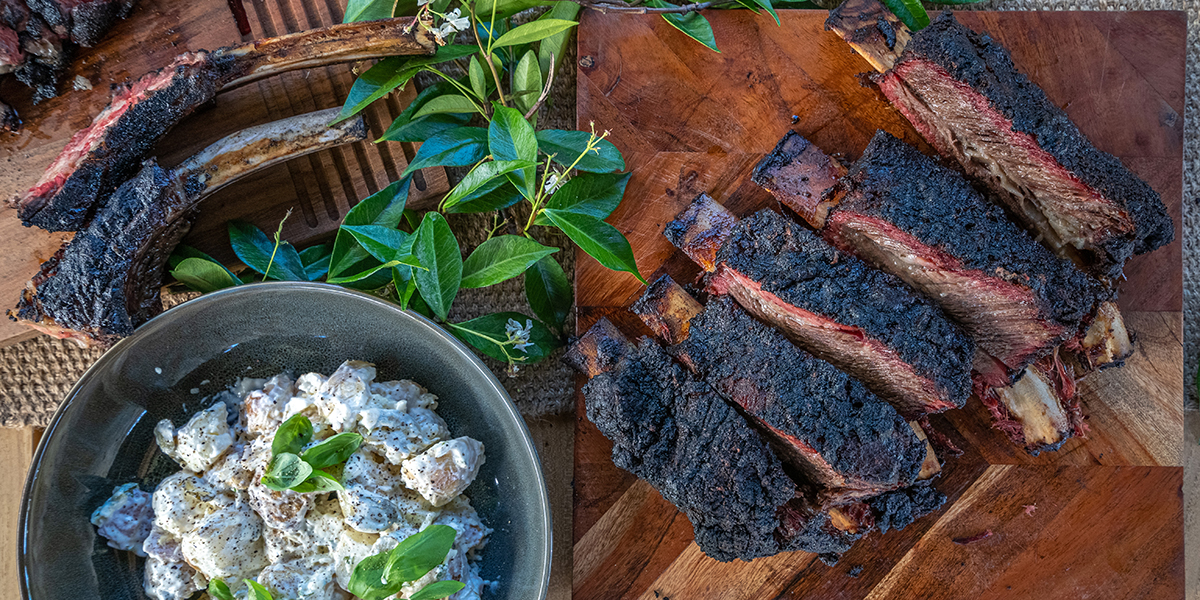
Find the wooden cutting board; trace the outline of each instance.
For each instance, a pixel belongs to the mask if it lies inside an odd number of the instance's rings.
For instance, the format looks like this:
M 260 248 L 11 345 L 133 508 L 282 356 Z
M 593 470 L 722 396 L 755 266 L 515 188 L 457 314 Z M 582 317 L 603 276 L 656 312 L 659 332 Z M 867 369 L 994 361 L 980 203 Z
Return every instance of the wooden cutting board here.
M 250 40 L 341 23 L 345 0 L 140 0 L 129 18 L 121 22 L 93 49 L 81 49 L 64 76 L 61 96 L 35 106 L 29 105 L 29 91 L 9 76 L 0 81 L 0 96 L 17 108 L 26 126 L 16 135 L 0 133 L 0 201 L 31 187 L 73 134 L 85 126 L 109 103 L 109 86 L 163 67 L 183 51 L 217 48 Z M 284 225 L 283 237 L 301 246 L 329 236 L 350 206 L 398 178 L 415 152 L 414 144 L 366 141 L 313 154 L 264 170 L 207 198 L 197 223 L 185 241 L 228 263 L 236 262 L 229 245 L 226 222 L 232 219 L 247 220 L 272 233 L 290 208 L 294 212 Z M 221 137 L 250 126 L 342 104 L 355 78 L 350 64 L 287 73 L 223 93 L 174 128 L 155 150 L 160 164 L 173 166 Z M 1 207 L 0 220 L 0 310 L 15 306 L 21 289 L 67 235 L 22 227 L 14 210 Z M 371 140 L 377 139 L 415 94 L 411 88 L 365 110 Z M 444 170 L 432 167 L 415 175 L 410 202 L 417 205 L 448 190 Z M 0 316 L 0 346 L 33 336 L 32 331 Z M 229 4 L 244 4 L 251 32 L 240 36 Z M 77 76 L 89 81 L 92 90 L 72 90 L 72 82 Z
M 1031 457 L 988 426 L 987 414 L 977 400 L 932 422 L 967 452 L 948 459 L 937 485 L 950 499 L 942 509 L 899 532 L 871 533 L 831 568 L 802 552 L 748 562 L 719 563 L 698 552 L 689 521 L 649 486 L 611 464 L 611 445 L 586 418 L 581 394 L 577 394 L 573 587 L 576 600 L 631 598 L 659 599 L 874 598 L 1182 598 L 1183 578 L 1182 451 L 1183 429 L 1181 202 L 1186 20 L 1183 12 L 1034 13 L 1030 12 L 960 13 L 966 26 L 987 30 L 1012 50 L 1016 64 L 1060 104 L 1099 148 L 1116 155 L 1161 193 L 1177 225 L 1174 244 L 1129 262 L 1120 300 L 1128 324 L 1138 337 L 1136 354 L 1124 368 L 1089 376 L 1079 388 L 1091 432 L 1087 440 L 1069 440 L 1059 452 Z M 609 220 L 629 237 L 642 273 L 691 281 L 699 271 L 661 236 L 664 225 L 703 190 L 740 215 L 774 204 L 769 195 L 748 180 L 753 166 L 790 127 L 828 151 L 856 159 L 878 127 L 930 151 L 906 121 L 873 90 L 853 77 L 870 69 L 844 42 L 823 29 L 824 11 L 781 11 L 782 27 L 746 11 L 718 11 L 710 15 L 721 55 L 704 49 L 655 16 L 584 16 L 579 39 L 578 126 L 609 130 L 633 172 L 624 202 Z M 576 272 L 579 334 L 606 315 L 628 333 L 644 332 L 626 308 L 644 289 L 632 276 L 617 274 L 581 257 Z M 952 542 L 988 530 L 994 535 L 968 546 Z

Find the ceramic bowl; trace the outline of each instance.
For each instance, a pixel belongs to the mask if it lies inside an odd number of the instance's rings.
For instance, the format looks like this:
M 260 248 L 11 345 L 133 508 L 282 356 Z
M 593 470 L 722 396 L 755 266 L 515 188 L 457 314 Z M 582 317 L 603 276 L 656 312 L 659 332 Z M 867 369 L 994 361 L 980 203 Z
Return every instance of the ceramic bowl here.
M 104 354 L 73 388 L 47 428 L 34 457 L 24 491 L 18 545 L 21 589 L 28 600 L 109 600 L 142 599 L 142 559 L 108 547 L 89 522 L 89 516 L 120 483 L 137 482 L 146 490 L 180 467 L 156 449 L 152 429 L 159 420 L 169 417 L 177 426 L 212 401 L 203 400 L 242 377 L 268 377 L 286 370 L 297 375 L 312 371 L 329 374 L 348 358 L 374 362 L 381 381 L 405 378 L 422 384 L 439 397 L 439 411 L 454 436 L 471 436 L 486 444 L 486 462 L 467 493 L 485 524 L 495 530 L 482 554 L 482 578 L 500 582 L 490 597 L 499 600 L 540 600 L 546 595 L 551 559 L 551 524 L 547 494 L 535 450 L 521 416 L 501 385 L 470 349 L 429 320 L 372 296 L 324 284 L 281 282 L 241 286 L 206 295 L 161 314 Z

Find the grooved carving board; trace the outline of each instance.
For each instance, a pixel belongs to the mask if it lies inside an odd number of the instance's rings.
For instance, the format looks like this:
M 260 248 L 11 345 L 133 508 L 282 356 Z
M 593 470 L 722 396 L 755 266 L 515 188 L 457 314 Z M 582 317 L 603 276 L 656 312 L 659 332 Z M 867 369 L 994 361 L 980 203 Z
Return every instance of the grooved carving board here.
M 899 532 L 871 533 L 831 568 L 802 552 L 748 562 L 719 563 L 698 552 L 688 520 L 649 486 L 611 464 L 611 445 L 586 418 L 582 394 L 577 394 L 573 584 L 575 599 L 966 598 L 1183 598 L 1182 468 L 1183 421 L 1181 212 L 1185 20 L 1183 12 L 1040 13 L 1026 12 L 963 12 L 958 17 L 969 27 L 987 30 L 1012 50 L 1016 64 L 1060 104 L 1098 147 L 1117 156 L 1161 193 L 1176 223 L 1176 242 L 1128 264 L 1120 302 L 1128 325 L 1137 335 L 1137 352 L 1124 368 L 1091 375 L 1079 387 L 1091 435 L 1067 442 L 1060 451 L 1031 457 L 989 426 L 985 409 L 974 399 L 964 408 L 932 419 L 966 454 L 948 458 L 936 486 L 950 498 L 943 508 Z M 666 272 L 682 282 L 694 280 L 699 270 L 661 236 L 663 227 L 702 190 L 741 216 L 774 204 L 772 197 L 748 179 L 752 168 L 789 128 L 848 161 L 858 157 L 877 128 L 931 151 L 875 90 L 853 77 L 870 69 L 843 41 L 823 29 L 824 11 L 780 11 L 783 26 L 745 11 L 714 11 L 710 16 L 721 55 L 708 51 L 655 16 L 584 15 L 579 41 L 578 126 L 608 129 L 633 173 L 623 203 L 609 220 L 629 237 L 642 274 L 648 279 Z M 626 308 L 644 289 L 632 276 L 613 273 L 580 254 L 576 275 L 579 334 L 606 315 L 628 334 L 648 333 Z M 992 537 L 966 546 L 951 541 L 991 530 Z
M 75 132 L 84 127 L 109 103 L 109 85 L 134 78 L 168 64 L 178 54 L 189 50 L 212 49 L 241 42 L 340 23 L 345 0 L 140 0 L 129 18 L 121 22 L 93 49 L 81 49 L 67 70 L 61 96 L 31 107 L 28 90 L 9 76 L 0 81 L 0 96 L 17 108 L 25 125 L 17 135 L 0 133 L 0 201 L 30 187 Z M 226 221 L 244 219 L 271 233 L 290 208 L 293 212 L 284 225 L 283 237 L 302 246 L 334 231 L 343 214 L 358 201 L 398 178 L 417 148 L 407 143 L 372 143 L 414 95 L 411 87 L 364 110 L 370 140 L 312 154 L 262 171 L 223 190 L 206 200 L 196 223 L 184 243 L 193 245 L 228 263 L 236 261 L 229 246 Z M 174 127 L 155 151 L 160 164 L 172 166 L 226 135 L 245 128 L 286 117 L 341 105 L 354 81 L 353 65 L 339 65 L 287 73 L 225 92 Z M 15 305 L 25 283 L 68 235 L 23 227 L 12 210 L 1 206 L 0 212 L 0 310 Z M 443 193 L 448 189 L 444 169 L 431 168 L 414 175 L 411 206 Z M 29 330 L 0 317 L 0 346 L 35 335 Z M 243 2 L 252 33 L 242 37 L 238 32 L 229 3 Z M 72 90 L 71 81 L 78 75 L 90 81 L 92 90 Z

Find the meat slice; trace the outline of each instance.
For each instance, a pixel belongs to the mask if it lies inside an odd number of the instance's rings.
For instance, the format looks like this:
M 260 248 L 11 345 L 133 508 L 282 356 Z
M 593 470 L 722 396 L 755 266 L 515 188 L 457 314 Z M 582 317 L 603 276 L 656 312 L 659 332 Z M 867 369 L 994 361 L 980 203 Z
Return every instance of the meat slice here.
M 957 162 L 971 177 L 985 185 L 1006 210 L 1060 255 L 1072 259 L 1098 277 L 1117 278 L 1129 256 L 1151 251 L 1173 240 L 1173 224 L 1159 195 L 1116 158 L 1094 147 L 1060 108 L 1049 100 L 1042 89 L 1016 70 L 1008 51 L 989 36 L 964 27 L 947 11 L 903 45 L 854 45 L 881 73 L 873 78 L 884 95 L 942 155 Z M 879 19 L 870 19 L 871 8 L 886 12 L 876 1 L 853 0 L 832 13 L 826 25 L 847 40 L 882 36 Z
M 25 55 L 21 48 L 20 41 L 17 32 L 6 25 L 0 24 L 0 75 L 15 71 L 25 62 Z
M 970 373 L 975 344 L 929 300 L 911 290 L 904 282 L 828 245 L 814 233 L 767 209 L 740 221 L 705 194 L 700 196 L 665 231 L 665 236 L 708 270 L 707 291 L 731 296 L 747 311 L 785 333 L 798 346 L 865 383 L 871 391 L 891 403 L 908 420 L 962 406 L 971 392 Z M 805 176 L 795 171 L 782 181 L 796 181 Z M 791 169 L 795 163 L 785 163 L 780 168 Z
M 726 296 L 715 297 L 703 308 L 666 275 L 655 282 L 632 308 L 653 331 L 671 344 L 669 351 L 724 397 L 737 404 L 752 421 L 770 436 L 784 461 L 824 488 L 820 495 L 832 501 L 866 497 L 912 484 L 918 477 L 927 447 L 889 404 L 870 393 L 862 383 L 795 347 L 781 333 L 751 317 Z
M 134 0 L 26 0 L 28 6 L 39 14 L 54 30 L 60 37 L 67 38 L 81 46 L 90 47 L 99 42 L 117 20 L 128 16 L 134 5 Z
M 67 65 L 68 53 L 61 38 L 37 15 L 33 13 L 19 0 L 0 0 L 0 24 L 16 34 L 19 46 L 20 62 L 12 65 L 12 71 L 19 81 L 33 89 L 33 100 L 35 104 L 57 95 L 61 76 Z M 7 53 L 11 57 L 15 53 L 10 49 Z
M 328 123 L 339 112 L 336 108 L 298 116 L 245 130 L 216 142 L 175 169 L 163 169 L 151 158 L 135 176 L 120 187 L 93 221 L 45 263 L 23 291 L 17 308 L 8 311 L 9 317 L 57 338 L 71 340 L 83 346 L 109 346 L 161 311 L 159 290 L 168 256 L 190 227 L 200 201 L 222 187 L 254 171 L 297 156 L 365 138 L 367 129 L 360 117 L 329 127 Z
M 844 552 L 860 535 L 836 527 L 830 514 L 804 499 L 762 437 L 705 383 L 677 364 L 656 342 L 644 338 L 636 347 L 606 320 L 599 321 L 569 352 L 566 360 L 591 377 L 583 389 L 588 417 L 613 444 L 613 462 L 648 482 L 692 521 L 697 544 L 706 554 L 720 561 L 748 560 L 792 549 L 834 555 Z M 853 522 L 843 523 L 844 528 L 853 530 Z
M 827 197 L 825 192 L 832 189 L 837 180 L 846 174 L 846 170 L 840 163 L 828 156 L 797 133 L 789 131 L 773 150 L 755 168 L 751 177 L 752 181 L 765 188 L 812 226 L 818 228 L 823 225 L 829 210 L 836 205 L 836 199 Z
M 203 51 L 182 54 L 170 66 L 115 89 L 112 102 L 94 119 L 90 126 L 76 133 L 34 187 L 11 200 L 24 224 L 54 231 L 77 231 L 116 186 L 133 175 L 149 151 L 175 124 L 220 91 L 286 71 L 394 55 L 433 54 L 437 44 L 423 27 L 416 27 L 410 17 L 338 25 L 253 42 L 209 52 Z

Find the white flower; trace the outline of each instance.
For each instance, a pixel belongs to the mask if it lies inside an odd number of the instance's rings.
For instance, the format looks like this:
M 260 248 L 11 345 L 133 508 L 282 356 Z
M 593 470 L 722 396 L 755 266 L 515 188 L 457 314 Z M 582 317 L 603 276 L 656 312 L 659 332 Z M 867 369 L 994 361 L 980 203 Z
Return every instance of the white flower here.
M 422 6 L 427 4 L 432 0 L 418 0 L 418 6 Z
M 448 19 L 447 24 L 457 31 L 462 31 L 468 29 L 470 26 L 470 20 L 466 17 L 452 17 Z M 452 12 L 457 14 L 458 9 Z
M 545 193 L 552 194 L 556 191 L 559 186 L 559 178 L 557 173 L 552 172 L 548 176 L 545 183 L 544 188 Z
M 532 329 L 532 321 L 527 319 L 525 326 L 523 328 L 520 323 L 513 319 L 509 319 L 506 325 L 506 332 L 509 342 L 514 342 L 513 348 L 526 353 L 526 348 L 535 345 L 529 341 Z

